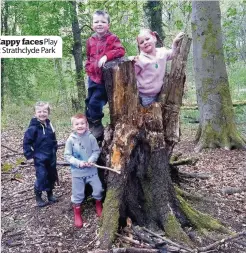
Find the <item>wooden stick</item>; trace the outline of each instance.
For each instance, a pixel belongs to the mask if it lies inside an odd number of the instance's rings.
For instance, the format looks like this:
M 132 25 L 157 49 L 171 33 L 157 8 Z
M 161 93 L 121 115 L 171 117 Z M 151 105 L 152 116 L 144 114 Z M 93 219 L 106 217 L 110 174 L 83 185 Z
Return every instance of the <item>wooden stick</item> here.
M 20 153 L 18 151 L 14 150 L 7 146 L 1 143 L 1 146 L 15 153 Z
M 121 174 L 121 171 L 113 169 L 109 167 L 103 166 L 98 165 L 94 163 L 92 163 L 92 165 L 98 168 L 102 169 L 109 170 L 118 174 Z
M 181 245 L 178 244 L 163 236 L 161 236 L 144 227 L 143 226 L 143 230 L 144 230 L 153 235 L 156 236 L 156 237 L 161 239 L 165 242 L 174 246 L 175 246 L 180 249 L 183 249 L 189 252 L 193 252 L 192 249 L 190 249 Z
M 103 166 L 98 165 L 94 163 L 90 163 L 94 166 L 101 169 L 109 170 L 118 174 L 121 174 L 121 171 L 113 169 L 109 167 Z M 55 164 L 62 166 L 70 166 L 70 164 L 66 162 L 57 161 L 57 163 Z M 18 165 L 18 167 L 25 167 L 32 166 L 35 164 L 32 162 L 24 165 Z
M 197 252 L 205 252 L 209 250 L 213 249 L 218 246 L 228 241 L 230 241 L 234 239 L 242 236 L 246 236 L 246 231 L 243 231 L 243 232 L 230 236 L 221 240 L 219 240 L 205 247 L 201 247 L 197 249 Z

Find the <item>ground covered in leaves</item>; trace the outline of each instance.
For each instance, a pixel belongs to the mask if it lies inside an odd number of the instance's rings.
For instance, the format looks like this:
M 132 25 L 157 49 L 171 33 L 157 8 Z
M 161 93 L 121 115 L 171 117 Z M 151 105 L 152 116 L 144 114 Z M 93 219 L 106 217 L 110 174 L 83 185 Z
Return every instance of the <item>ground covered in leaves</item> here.
M 22 135 L 24 134 L 12 129 L 2 131 L 1 142 L 2 140 L 2 163 L 1 186 L 1 252 L 5 253 L 10 252 L 18 253 L 23 252 L 57 253 L 64 252 L 86 252 L 100 247 L 98 239 L 100 220 L 96 215 L 93 201 L 86 202 L 83 206 L 83 217 L 85 221 L 84 227 L 80 230 L 73 227 L 73 213 L 70 201 L 71 191 L 71 177 L 68 167 L 58 166 L 60 185 L 56 187 L 54 192 L 58 198 L 59 202 L 42 208 L 36 207 L 33 190 L 33 185 L 35 178 L 35 172 L 34 167 L 28 165 L 21 154 L 17 155 L 14 151 L 22 153 Z M 240 232 L 246 229 L 246 152 L 238 150 L 227 151 L 218 149 L 214 150 L 205 150 L 199 153 L 194 153 L 194 132 L 190 129 L 184 129 L 181 142 L 175 147 L 174 154 L 177 153 L 183 154 L 178 159 L 196 158 L 198 162 L 195 162 L 190 165 L 182 165 L 178 166 L 180 172 L 187 173 L 193 173 L 205 176 L 205 178 L 194 178 L 182 177 L 181 188 L 197 197 L 204 196 L 203 200 L 198 202 L 191 199 L 193 205 L 202 212 L 206 212 L 218 219 L 230 229 L 236 232 Z M 63 146 L 58 150 L 58 160 L 63 162 Z M 244 189 L 243 191 L 229 194 L 225 192 L 234 189 Z M 200 241 L 200 245 L 206 246 L 208 242 L 208 237 L 205 241 L 201 236 Z M 246 252 L 246 239 L 245 241 L 245 248 L 241 244 L 241 252 Z M 59 142 L 64 142 L 68 133 Z M 213 243 L 213 238 L 210 238 L 209 242 Z M 116 246 L 121 246 L 120 240 Z M 236 251 L 229 251 L 226 252 L 236 253 Z

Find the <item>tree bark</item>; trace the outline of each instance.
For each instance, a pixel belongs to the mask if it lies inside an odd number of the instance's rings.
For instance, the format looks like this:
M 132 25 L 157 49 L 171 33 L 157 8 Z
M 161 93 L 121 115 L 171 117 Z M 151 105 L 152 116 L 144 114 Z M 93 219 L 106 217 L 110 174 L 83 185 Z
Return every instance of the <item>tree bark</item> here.
M 198 106 L 200 114 L 200 125 L 197 134 L 197 150 L 199 151 L 204 148 L 209 148 L 220 147 L 228 149 L 237 148 L 245 148 L 245 142 L 236 127 L 234 116 L 232 101 L 230 94 L 228 78 L 224 58 L 222 41 L 221 20 L 221 15 L 219 1 L 192 1 L 192 26 L 193 48 L 195 81 L 197 94 Z
M 78 95 L 77 99 L 73 98 L 72 103 L 73 101 L 73 106 L 77 111 L 83 109 L 84 109 L 84 102 L 86 95 L 85 85 L 84 80 L 84 76 L 82 71 L 83 69 L 83 65 L 82 58 L 83 60 L 82 51 L 81 30 L 79 26 L 78 18 L 76 9 L 77 5 L 76 1 L 70 1 L 70 2 L 72 6 L 72 19 L 73 17 L 72 24 L 72 28 L 74 43 L 72 51 L 72 53 L 74 57 L 76 69 L 76 82 Z
M 186 220 L 180 207 L 170 175 L 169 166 L 169 159 L 174 146 L 179 140 L 180 135 L 179 126 L 179 111 L 181 106 L 185 77 L 185 68 L 191 41 L 186 35 L 180 47 L 180 52 L 172 62 L 171 70 L 170 74 L 166 76 L 164 87 L 159 97 L 159 101 L 147 108 L 143 108 L 140 104 L 136 85 L 133 62 L 127 61 L 123 59 L 107 63 L 104 72 L 104 77 L 106 88 L 108 93 L 111 125 L 105 130 L 102 150 L 102 156 L 106 165 L 117 170 L 121 170 L 121 176 L 115 173 L 109 172 L 107 176 L 107 192 L 104 204 L 103 219 L 100 235 L 101 248 L 106 249 L 110 247 L 117 231 L 119 227 L 126 225 L 126 218 L 129 217 L 140 226 L 144 225 L 153 229 L 160 228 L 165 230 L 166 234 L 179 240 L 189 242 L 188 238 L 181 228 L 180 223 L 184 224 Z

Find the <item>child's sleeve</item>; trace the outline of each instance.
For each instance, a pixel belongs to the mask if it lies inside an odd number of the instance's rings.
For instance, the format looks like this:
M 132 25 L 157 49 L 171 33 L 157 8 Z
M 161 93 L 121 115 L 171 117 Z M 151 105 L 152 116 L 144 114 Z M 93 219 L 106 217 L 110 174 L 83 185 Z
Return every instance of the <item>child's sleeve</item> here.
M 170 60 L 172 60 L 176 54 L 177 50 L 177 47 L 173 42 L 172 47 L 171 49 L 167 49 L 163 48 L 166 52 L 167 56 L 167 61 Z
M 24 135 L 23 142 L 23 149 L 24 155 L 27 160 L 32 159 L 34 155 L 34 150 L 33 146 L 35 139 L 36 132 L 34 127 L 29 127 L 25 133 Z
M 73 156 L 73 145 L 71 139 L 69 138 L 66 142 L 65 146 L 64 155 L 65 160 L 71 165 L 72 165 L 79 168 L 79 165 L 81 161 L 77 159 Z
M 114 35 L 110 36 L 107 42 L 107 47 L 105 53 L 105 54 L 107 57 L 107 61 L 111 61 L 111 60 L 122 57 L 125 55 L 125 49 L 122 45 L 118 37 Z
M 92 153 L 90 157 L 88 158 L 88 162 L 96 163 L 95 162 L 97 161 L 100 154 L 100 149 L 97 142 L 96 138 L 92 135 L 90 135 L 91 145 L 92 149 Z
M 90 75 L 90 73 L 93 71 L 91 71 L 90 56 L 90 45 L 89 38 L 86 42 L 86 58 L 85 69 L 87 74 Z

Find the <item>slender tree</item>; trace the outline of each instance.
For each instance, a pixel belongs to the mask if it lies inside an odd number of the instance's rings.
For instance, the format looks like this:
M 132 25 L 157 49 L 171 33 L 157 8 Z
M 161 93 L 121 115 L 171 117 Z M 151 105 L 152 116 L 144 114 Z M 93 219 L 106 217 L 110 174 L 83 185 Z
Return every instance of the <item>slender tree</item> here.
M 77 5 L 76 1 L 71 1 L 72 9 L 72 18 L 73 16 L 72 24 L 72 28 L 74 43 L 72 53 L 74 57 L 76 69 L 76 82 L 77 86 L 78 98 L 77 99 L 73 99 L 73 104 L 76 110 L 83 109 L 84 102 L 86 95 L 84 79 L 84 76 L 82 71 L 83 69 L 82 45 L 81 36 L 81 30 L 79 26 L 78 17 L 76 7 L 77 9 Z
M 237 148 L 245 148 L 245 142 L 236 127 L 231 96 L 230 94 L 228 78 L 226 68 L 223 51 L 221 24 L 221 15 L 219 1 L 192 1 L 192 28 L 194 64 L 195 78 L 197 97 L 198 106 L 200 114 L 200 124 L 197 136 L 197 151 L 209 147 L 209 148 L 220 147 L 228 149 Z
M 149 26 L 152 31 L 156 31 L 159 35 L 162 41 L 163 41 L 165 37 L 163 28 L 162 23 L 162 2 L 160 1 L 147 1 L 147 2 L 144 6 L 144 11 L 145 11 Z

